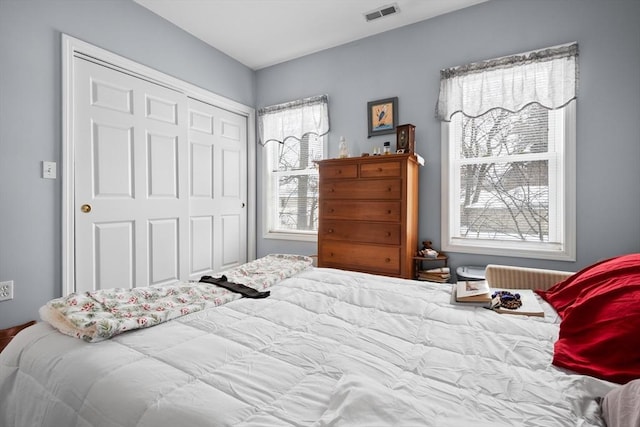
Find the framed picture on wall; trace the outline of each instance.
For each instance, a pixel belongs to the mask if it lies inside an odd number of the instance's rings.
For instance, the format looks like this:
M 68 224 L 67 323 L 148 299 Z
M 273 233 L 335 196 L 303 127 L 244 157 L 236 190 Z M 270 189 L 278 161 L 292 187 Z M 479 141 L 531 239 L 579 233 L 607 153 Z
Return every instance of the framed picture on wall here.
M 368 122 L 368 137 L 395 133 L 395 129 L 397 125 L 398 117 L 398 98 L 395 97 L 368 102 L 367 106 Z

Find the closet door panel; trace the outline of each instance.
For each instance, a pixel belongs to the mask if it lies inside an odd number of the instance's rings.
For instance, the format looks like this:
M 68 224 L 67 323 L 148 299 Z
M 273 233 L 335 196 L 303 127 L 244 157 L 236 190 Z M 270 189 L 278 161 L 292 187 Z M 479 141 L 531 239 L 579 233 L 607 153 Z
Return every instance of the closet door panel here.
M 133 128 L 126 126 L 120 127 L 98 119 L 93 122 L 91 140 L 93 145 L 92 149 L 94 154 L 91 181 L 94 187 L 92 190 L 95 198 L 121 198 L 132 199 L 134 187 L 133 177 L 134 173 L 133 156 Z
M 121 221 L 119 222 L 94 223 L 93 232 L 95 264 L 96 266 L 94 279 L 95 289 L 105 289 L 117 287 L 130 288 L 134 285 L 135 272 L 134 239 L 135 231 L 133 221 Z
M 237 265 L 243 262 L 240 256 L 242 252 L 242 243 L 237 237 L 243 233 L 240 227 L 242 219 L 240 215 L 223 215 L 221 218 L 222 226 L 221 251 L 222 265 L 227 266 Z
M 192 251 L 191 256 L 200 260 L 198 264 L 192 263 L 190 277 L 194 281 L 204 274 L 212 274 L 246 262 L 247 238 L 246 210 L 247 174 L 246 119 L 239 115 L 197 100 L 189 99 L 189 141 L 191 156 L 190 160 L 192 170 L 190 184 L 190 215 L 192 224 L 203 218 L 210 218 L 211 229 L 204 230 L 202 235 L 192 235 Z M 208 263 L 204 260 L 210 260 L 209 270 L 202 269 Z
M 191 273 L 197 277 L 213 271 L 214 269 L 214 228 L 214 220 L 213 216 L 205 216 L 197 217 L 191 216 L 191 240 L 191 265 L 190 269 Z
M 179 218 L 171 218 L 167 219 L 157 219 L 148 221 L 148 236 L 149 240 L 147 244 L 149 252 L 149 285 L 158 285 L 174 283 L 180 279 L 179 262 L 180 264 L 180 253 Z
M 147 193 L 149 198 L 163 198 L 176 199 L 179 197 L 178 193 L 179 177 L 179 152 L 178 139 L 176 135 L 169 135 L 155 134 L 149 132 L 147 135 L 147 158 L 146 163 L 149 172 Z
M 75 63 L 74 103 L 75 107 L 74 138 L 75 174 L 74 178 L 75 222 L 75 280 L 77 292 L 114 287 L 126 288 L 174 282 L 188 277 L 189 244 L 188 239 L 188 188 L 187 99 L 184 94 L 77 57 Z

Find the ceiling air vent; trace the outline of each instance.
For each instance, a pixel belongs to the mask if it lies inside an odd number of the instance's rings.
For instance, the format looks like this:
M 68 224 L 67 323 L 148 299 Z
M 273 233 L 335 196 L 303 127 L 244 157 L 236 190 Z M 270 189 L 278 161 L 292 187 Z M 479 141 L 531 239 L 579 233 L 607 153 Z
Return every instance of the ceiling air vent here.
M 399 12 L 399 9 L 396 3 L 391 5 L 388 5 L 380 7 L 375 10 L 365 13 L 365 17 L 367 22 L 393 14 Z

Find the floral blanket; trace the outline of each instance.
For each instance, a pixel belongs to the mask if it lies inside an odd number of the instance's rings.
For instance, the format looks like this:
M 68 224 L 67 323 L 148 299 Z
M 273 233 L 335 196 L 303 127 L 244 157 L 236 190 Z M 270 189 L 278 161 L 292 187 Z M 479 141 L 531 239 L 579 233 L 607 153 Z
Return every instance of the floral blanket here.
M 208 308 L 218 306 L 242 297 L 241 295 L 212 284 L 200 282 L 182 282 L 174 285 L 142 287 L 130 289 L 114 288 L 74 294 L 52 300 L 39 309 L 41 318 L 63 333 L 90 342 L 96 342 L 104 340 L 126 331 L 154 326 L 181 316 Z M 230 280 L 260 290 L 268 288 L 280 281 L 310 267 L 312 261 L 309 257 L 294 255 L 271 254 L 253 261 L 217 274 L 217 276 L 225 275 Z

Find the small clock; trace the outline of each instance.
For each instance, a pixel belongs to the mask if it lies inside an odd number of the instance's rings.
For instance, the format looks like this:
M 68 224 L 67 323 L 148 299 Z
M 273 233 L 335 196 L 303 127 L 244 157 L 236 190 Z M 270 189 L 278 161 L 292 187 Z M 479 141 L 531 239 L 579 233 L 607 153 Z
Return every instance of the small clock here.
M 415 126 L 411 124 L 406 124 L 400 125 L 396 126 L 397 140 L 396 150 L 398 153 L 401 149 L 403 153 L 413 153 L 415 148 Z

